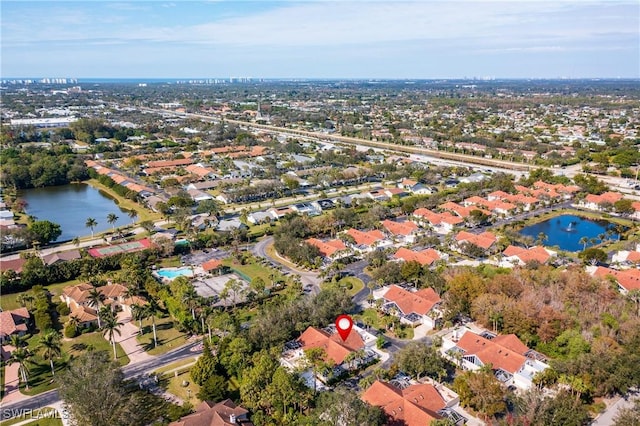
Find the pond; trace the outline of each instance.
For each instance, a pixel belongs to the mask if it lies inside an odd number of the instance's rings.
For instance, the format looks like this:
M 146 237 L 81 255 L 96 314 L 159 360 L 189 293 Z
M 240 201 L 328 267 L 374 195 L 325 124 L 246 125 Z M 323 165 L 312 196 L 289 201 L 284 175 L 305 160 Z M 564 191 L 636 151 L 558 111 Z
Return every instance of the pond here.
M 545 246 L 558 246 L 562 250 L 575 252 L 584 250 L 585 246 L 588 247 L 601 243 L 602 239 L 607 240 L 618 240 L 618 234 L 614 232 L 615 225 L 605 220 L 595 220 L 573 215 L 561 215 L 524 228 L 520 232 L 521 235 L 532 236 L 535 240 L 541 232 L 549 238 L 544 243 Z M 584 236 L 588 241 L 585 245 Z
M 89 185 L 80 183 L 59 186 L 21 190 L 18 195 L 27 202 L 26 213 L 35 217 L 40 220 L 48 220 L 61 226 L 62 234 L 56 241 L 64 241 L 91 234 L 91 229 L 85 226 L 88 217 L 94 218 L 98 223 L 94 228 L 94 233 L 111 230 L 114 224 L 116 227 L 130 224 L 131 220 L 127 215 L 127 211 L 122 209 L 106 194 Z M 112 225 L 107 222 L 107 216 L 113 212 L 118 218 L 117 222 Z

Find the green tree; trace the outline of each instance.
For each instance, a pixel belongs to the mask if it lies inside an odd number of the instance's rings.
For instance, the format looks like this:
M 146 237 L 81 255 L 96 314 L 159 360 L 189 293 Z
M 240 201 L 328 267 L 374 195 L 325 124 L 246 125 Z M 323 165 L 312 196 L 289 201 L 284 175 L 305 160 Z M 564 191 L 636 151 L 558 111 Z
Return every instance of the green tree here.
M 424 375 L 440 381 L 447 374 L 447 366 L 446 362 L 440 355 L 436 348 L 421 342 L 410 342 L 396 354 L 396 361 L 400 370 L 414 377 L 418 380 Z
M 91 229 L 91 234 L 93 238 L 94 235 L 94 229 L 97 225 L 98 223 L 94 218 L 88 217 L 85 223 L 85 225 L 86 227 Z
M 61 356 L 61 337 L 58 331 L 53 330 L 49 330 L 41 336 L 38 344 L 38 348 L 42 351 L 43 357 L 44 359 L 49 360 L 52 374 L 52 376 L 55 375 L 54 364 L 53 360 Z
M 31 232 L 35 240 L 42 244 L 46 244 L 58 238 L 62 233 L 60 225 L 46 220 L 39 220 L 33 222 L 29 225 L 29 229 Z
M 119 218 L 116 214 L 112 213 L 109 213 L 107 216 L 107 223 L 111 225 L 112 225 L 112 229 L 115 233 L 115 224 L 118 220 Z
M 152 327 L 154 343 L 154 348 L 157 347 L 157 340 L 156 325 L 155 321 L 156 317 L 160 314 L 160 308 L 157 303 L 153 298 L 150 298 L 148 302 L 144 307 L 146 315 L 146 317 L 150 317 L 152 321 Z
M 634 213 L 635 209 L 633 205 L 633 201 L 629 199 L 624 199 L 624 198 L 617 201 L 613 204 L 613 206 L 616 212 L 624 216 L 628 216 Z
M 356 425 L 381 426 L 387 423 L 385 414 L 380 407 L 371 406 L 360 399 L 356 393 L 340 388 L 338 388 L 331 392 L 323 392 L 319 395 L 315 410 L 312 415 L 313 419 L 317 422 L 316 424 L 324 426 L 337 425 Z
M 138 212 L 134 209 L 130 209 L 132 210 L 128 210 L 127 214 L 128 216 L 132 221 L 132 225 L 135 224 L 136 219 L 138 216 Z
M 312 370 L 312 375 L 314 382 L 314 395 L 317 391 L 317 374 L 320 368 L 324 365 L 326 357 L 327 357 L 325 349 L 321 347 L 317 347 L 315 348 L 311 348 L 304 351 L 305 356 L 307 364 Z
M 618 413 L 614 419 L 613 418 L 614 422 L 613 426 L 640 426 L 640 400 L 636 400 L 633 406 L 628 408 L 623 409 L 618 411 Z
M 192 380 L 198 385 L 202 385 L 211 377 L 219 373 L 218 361 L 212 352 L 208 341 L 205 339 L 203 342 L 203 354 L 198 359 L 191 369 L 190 374 Z
M 8 362 L 9 364 L 18 363 L 18 372 L 20 379 L 25 385 L 27 390 L 29 389 L 29 385 L 28 381 L 29 375 L 29 367 L 28 367 L 31 362 L 33 355 L 29 349 L 25 347 L 17 347 L 11 354 Z
M 212 401 L 217 402 L 229 397 L 227 381 L 222 375 L 214 374 L 209 376 L 201 386 L 196 396 L 203 401 Z
M 602 263 L 606 262 L 608 258 L 607 254 L 604 250 L 597 248 L 591 247 L 579 253 L 579 256 L 585 263 L 594 265 L 598 263 Z
M 104 300 L 104 294 L 94 287 L 89 292 L 87 296 L 89 301 L 89 305 L 95 309 L 97 313 L 98 327 L 102 329 L 101 322 L 101 318 L 100 312 L 102 304 Z
M 114 360 L 117 358 L 115 335 L 121 335 L 120 328 L 124 323 L 119 322 L 116 316 L 109 309 L 110 314 L 105 315 L 104 320 L 102 326 L 103 334 L 109 341 L 112 345 L 113 348 Z
M 460 397 L 461 406 L 470 407 L 479 412 L 485 415 L 487 419 L 492 418 L 506 410 L 505 395 L 505 391 L 502 385 L 496 378 L 490 368 L 486 368 L 475 372 L 466 371 L 455 378 L 453 385 L 453 389 L 457 392 Z
M 76 424 L 97 426 L 134 425 L 151 424 L 157 417 L 157 413 L 143 400 L 144 394 L 135 392 L 125 385 L 123 373 L 117 363 L 110 360 L 107 351 L 90 351 L 84 353 L 72 361 L 71 366 L 59 374 L 56 381 L 61 399 L 64 400 L 70 413 Z

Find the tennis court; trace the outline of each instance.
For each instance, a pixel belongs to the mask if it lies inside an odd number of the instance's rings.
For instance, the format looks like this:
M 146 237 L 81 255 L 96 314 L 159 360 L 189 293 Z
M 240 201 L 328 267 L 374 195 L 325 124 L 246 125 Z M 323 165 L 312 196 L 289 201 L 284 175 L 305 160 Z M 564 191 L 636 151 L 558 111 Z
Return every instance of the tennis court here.
M 146 238 L 141 240 L 128 242 L 120 244 L 114 245 L 103 246 L 90 249 L 88 251 L 89 254 L 94 257 L 105 257 L 120 253 L 132 252 L 139 251 L 143 250 L 152 246 L 152 243 Z

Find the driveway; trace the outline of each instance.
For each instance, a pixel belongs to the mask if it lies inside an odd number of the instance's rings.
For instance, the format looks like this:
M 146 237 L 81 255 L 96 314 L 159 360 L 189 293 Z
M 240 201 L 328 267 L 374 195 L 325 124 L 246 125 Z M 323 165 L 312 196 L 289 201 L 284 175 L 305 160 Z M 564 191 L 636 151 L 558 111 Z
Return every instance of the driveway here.
M 146 353 L 143 348 L 138 342 L 136 338 L 140 329 L 132 322 L 129 314 L 124 312 L 118 312 L 118 321 L 124 324 L 119 328 L 121 335 L 115 335 L 116 342 L 120 344 L 124 351 L 130 359 L 129 365 L 135 364 L 156 358 Z
M 3 405 L 8 403 L 20 401 L 29 398 L 29 396 L 23 395 L 19 390 L 19 382 L 18 375 L 19 363 L 14 363 L 5 366 L 4 375 L 5 385 L 4 396 L 1 401 Z M 3 345 L 3 353 L 10 354 L 15 348 L 8 345 Z

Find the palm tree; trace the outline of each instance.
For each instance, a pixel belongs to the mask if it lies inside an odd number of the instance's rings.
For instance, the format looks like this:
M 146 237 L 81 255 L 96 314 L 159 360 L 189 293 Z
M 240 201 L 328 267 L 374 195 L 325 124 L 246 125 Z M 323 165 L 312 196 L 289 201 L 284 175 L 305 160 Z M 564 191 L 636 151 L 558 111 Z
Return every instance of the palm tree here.
M 146 312 L 147 317 L 150 317 L 152 321 L 152 325 L 154 342 L 154 348 L 157 347 L 157 337 L 155 319 L 157 314 L 160 312 L 158 304 L 156 303 L 154 299 L 150 298 L 149 302 L 144 308 Z
M 91 229 L 91 234 L 93 238 L 94 235 L 94 228 L 97 226 L 98 222 L 93 218 L 90 217 L 86 219 L 85 226 Z
M 119 322 L 116 316 L 111 312 L 110 314 L 105 316 L 102 329 L 103 329 L 103 335 L 109 340 L 112 345 L 114 353 L 114 359 L 117 359 L 117 356 L 115 343 L 115 335 L 122 335 L 119 329 L 124 323 Z
M 185 304 L 191 311 L 193 320 L 195 320 L 195 308 L 197 304 L 198 299 L 198 295 L 194 287 L 191 286 L 184 292 L 182 300 Z
M 108 224 L 112 225 L 113 232 L 115 232 L 115 224 L 118 220 L 119 218 L 116 214 L 112 213 L 109 213 L 107 216 L 107 220 Z
M 49 359 L 52 373 L 52 376 L 55 375 L 53 359 L 61 356 L 61 338 L 60 333 L 54 330 L 51 330 L 42 335 L 39 341 L 38 348 L 43 351 L 43 359 Z
M 147 318 L 147 311 L 144 306 L 136 304 L 132 304 L 131 306 L 132 318 L 134 321 L 138 321 L 139 323 L 140 334 L 142 334 L 142 321 Z
M 94 287 L 89 292 L 88 297 L 90 306 L 94 307 L 97 312 L 98 326 L 101 329 L 100 309 L 103 299 L 104 301 L 104 296 L 98 289 Z
M 583 244 L 583 251 L 586 250 L 586 245 L 588 244 L 589 240 L 589 238 L 585 236 L 584 236 L 580 238 L 579 243 L 579 244 Z
M 29 293 L 24 293 L 17 296 L 16 295 L 16 300 L 22 307 L 26 307 L 27 304 L 29 304 L 29 308 L 34 300 L 34 296 Z
M 135 224 L 135 221 L 138 216 L 138 214 L 136 210 L 134 209 L 130 210 L 129 210 L 127 214 L 128 215 L 131 220 L 132 218 L 132 224 Z
M 19 365 L 18 372 L 20 376 L 20 380 L 25 383 L 27 391 L 29 389 L 28 378 L 29 371 L 28 369 L 28 365 L 30 362 L 33 355 L 28 348 L 21 347 L 14 350 L 11 354 L 8 364 L 18 363 Z
M 25 337 L 17 334 L 11 334 L 10 337 L 9 344 L 15 348 L 19 348 L 27 346 L 27 343 Z
M 77 247 L 79 247 L 80 241 L 79 237 L 75 236 L 77 237 L 73 238 L 72 243 Z

